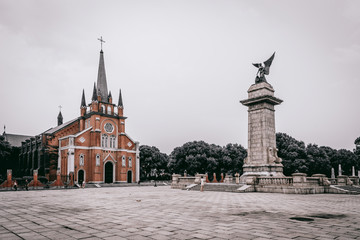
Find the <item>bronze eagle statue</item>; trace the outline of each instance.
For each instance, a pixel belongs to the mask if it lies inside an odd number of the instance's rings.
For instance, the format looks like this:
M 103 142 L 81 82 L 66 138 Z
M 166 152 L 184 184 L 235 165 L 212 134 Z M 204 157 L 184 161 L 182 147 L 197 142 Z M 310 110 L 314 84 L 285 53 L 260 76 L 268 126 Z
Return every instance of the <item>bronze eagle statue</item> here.
M 269 70 L 275 55 L 275 51 L 272 56 L 269 59 L 262 63 L 253 63 L 254 66 L 258 68 L 258 71 L 255 79 L 255 83 L 267 82 L 265 76 L 265 75 L 269 75 Z

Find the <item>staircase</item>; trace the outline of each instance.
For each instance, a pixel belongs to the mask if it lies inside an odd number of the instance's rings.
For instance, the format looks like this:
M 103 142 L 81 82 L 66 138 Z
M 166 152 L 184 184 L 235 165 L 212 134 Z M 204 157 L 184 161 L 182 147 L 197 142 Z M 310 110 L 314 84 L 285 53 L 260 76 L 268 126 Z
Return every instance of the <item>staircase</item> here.
M 352 194 L 360 194 L 360 187 L 358 186 L 351 186 L 349 185 L 343 186 L 336 185 L 331 187 L 341 190 L 345 193 Z
M 227 192 L 244 192 L 247 190 L 245 189 L 239 189 L 245 185 L 239 184 L 234 184 L 216 183 L 206 183 L 204 187 L 204 191 L 208 191 Z M 196 184 L 198 185 L 192 185 L 185 189 L 187 190 L 196 191 L 200 191 L 200 184 Z

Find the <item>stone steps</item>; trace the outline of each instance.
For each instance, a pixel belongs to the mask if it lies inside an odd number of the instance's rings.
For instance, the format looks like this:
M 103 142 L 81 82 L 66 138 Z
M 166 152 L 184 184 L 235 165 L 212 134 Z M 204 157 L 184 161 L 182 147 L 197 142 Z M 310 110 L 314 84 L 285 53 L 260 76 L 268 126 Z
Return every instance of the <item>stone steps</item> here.
M 227 192 L 243 192 L 238 189 L 244 185 L 238 184 L 234 184 L 216 183 L 206 183 L 204 187 L 204 191 L 208 191 Z M 195 191 L 200 191 L 200 184 L 198 184 L 192 187 L 186 189 L 188 190 Z
M 333 187 L 337 187 L 335 188 L 340 189 L 350 194 L 360 194 L 360 187 L 358 186 L 349 186 L 351 185 L 343 186 L 336 185 Z

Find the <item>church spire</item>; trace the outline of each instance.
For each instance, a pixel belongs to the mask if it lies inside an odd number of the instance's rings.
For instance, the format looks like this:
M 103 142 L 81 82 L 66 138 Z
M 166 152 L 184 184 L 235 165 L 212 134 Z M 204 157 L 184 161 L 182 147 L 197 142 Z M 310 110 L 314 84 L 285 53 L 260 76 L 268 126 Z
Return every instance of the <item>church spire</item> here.
M 83 90 L 81 103 L 81 107 L 86 107 L 85 97 L 84 88 Z
M 60 111 L 59 112 L 57 119 L 58 120 L 57 123 L 58 121 L 58 126 L 62 124 L 63 124 L 63 117 L 61 112 L 61 108 L 63 107 L 59 106 Z
M 93 93 L 92 97 L 92 101 L 97 101 L 97 94 L 96 85 L 94 81 Z
M 121 88 L 119 91 L 119 95 L 118 106 L 119 107 L 123 108 L 123 104 L 121 92 Z
M 108 91 L 106 77 L 104 59 L 103 52 L 101 49 L 100 56 L 99 65 L 97 82 L 98 94 L 100 97 L 101 95 L 101 101 L 106 102 L 108 102 L 108 98 L 107 97 Z

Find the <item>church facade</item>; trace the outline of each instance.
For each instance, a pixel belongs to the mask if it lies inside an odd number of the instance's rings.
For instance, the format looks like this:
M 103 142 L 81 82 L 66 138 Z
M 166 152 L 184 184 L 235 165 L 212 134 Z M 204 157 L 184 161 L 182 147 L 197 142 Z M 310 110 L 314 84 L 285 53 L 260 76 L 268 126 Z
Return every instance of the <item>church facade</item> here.
M 87 183 L 120 183 L 125 182 L 130 183 L 139 181 L 139 143 L 133 140 L 125 131 L 125 122 L 126 118 L 123 114 L 124 108 L 120 89 L 117 104 L 114 103 L 111 92 L 108 92 L 103 51 L 101 49 L 97 82 L 94 86 L 91 100 L 89 104 L 86 104 L 85 93 L 83 89 L 80 107 L 80 116 L 74 119 L 64 123 L 62 115 L 60 110 L 58 117 L 58 126 L 50 129 L 42 133 L 23 142 L 19 159 L 19 168 L 16 174 L 23 176 L 32 175 L 33 170 L 38 170 L 39 176 L 46 176 L 50 181 L 55 180 L 57 174 L 61 174 L 63 181 L 69 181 L 69 176 L 74 176 L 74 181 L 80 183 L 84 181 Z

